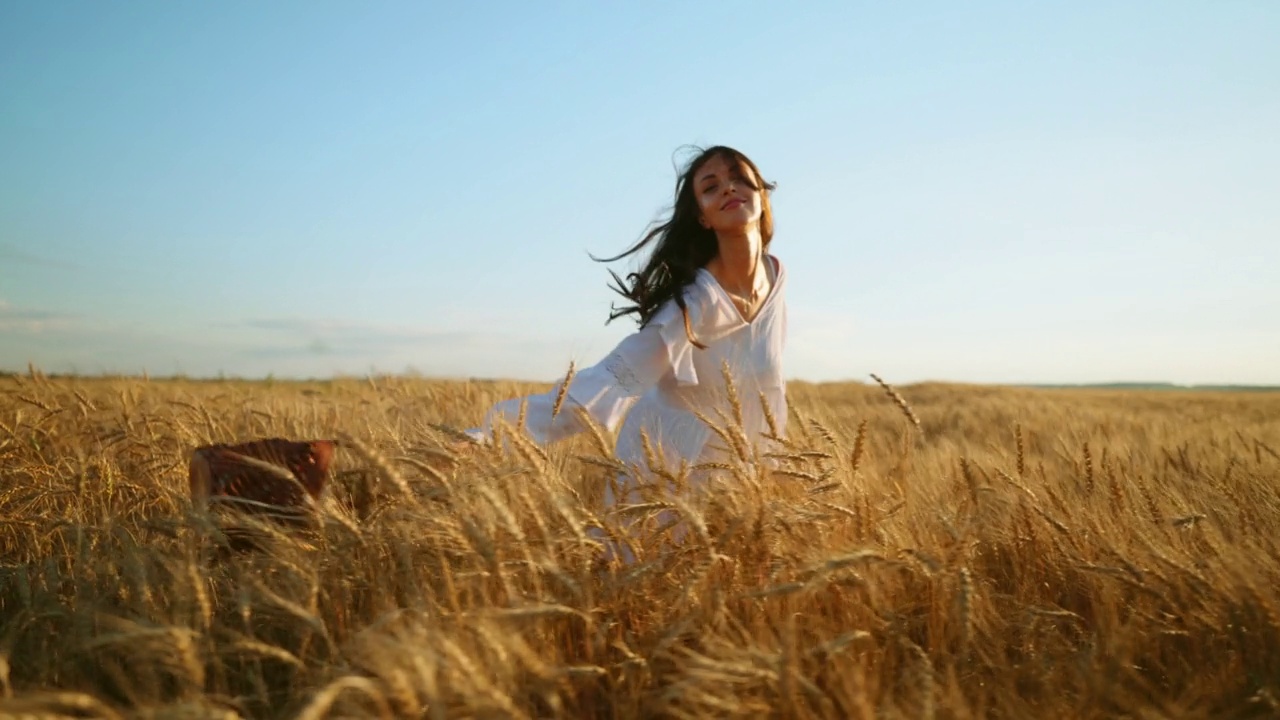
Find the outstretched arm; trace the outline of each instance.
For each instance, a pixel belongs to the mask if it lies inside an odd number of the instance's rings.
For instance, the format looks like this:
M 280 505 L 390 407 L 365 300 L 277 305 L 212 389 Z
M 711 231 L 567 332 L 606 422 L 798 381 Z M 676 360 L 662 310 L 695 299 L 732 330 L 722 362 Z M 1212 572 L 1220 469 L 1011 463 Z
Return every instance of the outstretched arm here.
M 488 411 L 482 426 L 466 431 L 472 438 L 486 443 L 491 437 L 494 423 L 499 417 L 514 425 L 519 418 L 521 405 L 525 405 L 525 429 L 535 441 L 545 444 L 561 440 L 586 429 L 577 412 L 578 407 L 584 408 L 595 422 L 613 431 L 637 399 L 670 372 L 680 384 L 697 384 L 698 380 L 692 361 L 693 346 L 686 331 L 684 316 L 674 302 L 669 302 L 640 330 L 625 338 L 599 362 L 576 373 L 572 379 L 558 412 L 555 411 L 559 387 L 546 393 L 500 401 Z M 690 325 L 695 334 L 705 329 L 704 314 L 695 286 L 691 285 L 686 294 Z

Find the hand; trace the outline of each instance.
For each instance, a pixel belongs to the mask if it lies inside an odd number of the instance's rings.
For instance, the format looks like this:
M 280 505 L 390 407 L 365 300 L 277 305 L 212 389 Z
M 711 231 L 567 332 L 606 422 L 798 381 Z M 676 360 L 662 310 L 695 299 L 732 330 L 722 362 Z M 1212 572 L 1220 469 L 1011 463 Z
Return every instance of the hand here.
M 482 446 L 480 442 L 470 439 L 457 438 L 450 441 L 447 447 L 453 453 L 461 457 L 466 457 L 478 451 Z
M 486 443 L 473 437 L 467 433 L 452 426 L 435 423 L 429 425 L 446 436 L 442 441 L 443 446 L 455 454 L 464 455 L 471 453 Z

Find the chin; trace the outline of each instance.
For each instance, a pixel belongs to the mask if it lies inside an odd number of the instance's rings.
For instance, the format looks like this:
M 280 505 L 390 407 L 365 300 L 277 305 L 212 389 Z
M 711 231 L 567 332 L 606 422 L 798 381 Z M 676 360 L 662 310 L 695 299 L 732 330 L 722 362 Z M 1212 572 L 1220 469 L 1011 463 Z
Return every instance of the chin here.
M 721 232 L 742 232 L 754 226 L 758 226 L 759 218 L 741 217 L 731 217 L 725 219 L 719 224 L 714 227 Z

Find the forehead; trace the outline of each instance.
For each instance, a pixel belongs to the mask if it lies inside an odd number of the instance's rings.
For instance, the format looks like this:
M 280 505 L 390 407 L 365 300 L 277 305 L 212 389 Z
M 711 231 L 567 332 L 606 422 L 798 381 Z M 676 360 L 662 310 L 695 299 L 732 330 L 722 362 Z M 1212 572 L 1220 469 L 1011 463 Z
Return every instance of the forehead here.
M 720 177 L 730 174 L 738 174 L 745 175 L 749 173 L 740 161 L 722 154 L 718 154 L 704 161 L 697 169 L 694 174 L 695 182 L 708 178 Z

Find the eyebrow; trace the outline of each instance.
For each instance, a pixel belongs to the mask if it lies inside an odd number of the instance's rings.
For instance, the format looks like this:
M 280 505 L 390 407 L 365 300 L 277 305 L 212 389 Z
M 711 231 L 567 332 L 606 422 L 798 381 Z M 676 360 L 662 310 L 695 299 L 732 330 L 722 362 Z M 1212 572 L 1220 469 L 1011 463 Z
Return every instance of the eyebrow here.
M 739 165 L 730 165 L 729 172 L 730 175 L 743 180 L 747 180 L 750 175 L 745 169 Z M 708 171 L 694 182 L 701 183 L 709 179 L 716 180 L 715 171 Z

